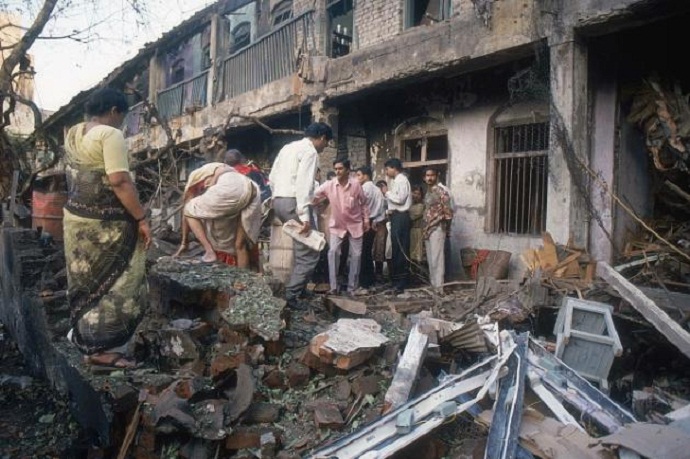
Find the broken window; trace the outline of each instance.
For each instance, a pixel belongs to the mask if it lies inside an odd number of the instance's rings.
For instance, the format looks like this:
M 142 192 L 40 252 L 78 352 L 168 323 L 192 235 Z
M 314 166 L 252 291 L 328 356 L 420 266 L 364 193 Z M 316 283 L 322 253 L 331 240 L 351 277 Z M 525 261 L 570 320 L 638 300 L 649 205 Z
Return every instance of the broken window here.
M 493 183 L 493 196 L 490 228 L 492 232 L 531 235 L 541 234 L 545 230 L 546 220 L 549 133 L 548 121 L 517 124 L 495 125 L 493 131 L 493 148 L 490 167 Z
M 273 26 L 278 26 L 278 25 L 287 21 L 293 17 L 292 0 L 283 0 L 275 6 L 272 12 L 272 22 Z
M 212 64 L 211 52 L 211 48 L 209 43 L 203 47 L 202 52 L 202 61 L 201 65 L 203 70 L 210 68 Z
M 451 12 L 451 0 L 406 0 L 405 20 L 406 28 L 432 24 L 448 19 Z
M 245 21 L 240 23 L 233 29 L 232 34 L 232 43 L 230 53 L 233 53 L 249 45 L 251 41 L 251 22 Z
M 335 58 L 349 54 L 351 50 L 353 39 L 353 0 L 332 0 L 328 2 L 329 34 L 330 38 L 329 42 L 330 50 L 330 57 Z
M 169 86 L 183 81 L 185 76 L 185 72 L 184 59 L 176 59 L 170 67 L 170 80 Z
M 402 158 L 404 167 L 408 169 L 410 182 L 414 184 L 419 184 L 423 183 L 424 169 L 430 166 L 439 171 L 439 180 L 446 184 L 446 177 L 448 166 L 448 142 L 446 133 L 444 132 L 431 132 L 420 137 L 407 137 L 402 140 Z

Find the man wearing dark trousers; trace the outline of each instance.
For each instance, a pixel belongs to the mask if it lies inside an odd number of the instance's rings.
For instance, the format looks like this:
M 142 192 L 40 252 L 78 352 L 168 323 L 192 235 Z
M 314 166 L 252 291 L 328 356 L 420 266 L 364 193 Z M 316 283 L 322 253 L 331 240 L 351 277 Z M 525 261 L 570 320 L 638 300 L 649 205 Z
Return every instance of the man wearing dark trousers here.
M 366 198 L 369 211 L 371 226 L 369 231 L 365 232 L 363 240 L 362 263 L 360 274 L 360 285 L 365 289 L 373 286 L 375 282 L 375 275 L 373 253 L 373 247 L 378 225 L 385 225 L 385 199 L 380 189 L 371 181 L 372 171 L 369 166 L 363 166 L 357 169 L 356 175 L 358 180 L 362 186 Z
M 276 217 L 283 223 L 289 220 L 297 220 L 302 226 L 300 233 L 307 234 L 311 231 L 310 216 L 318 158 L 318 154 L 324 150 L 333 136 L 331 128 L 327 124 L 317 122 L 308 126 L 303 139 L 289 143 L 281 149 L 273 164 L 269 178 L 273 193 L 273 208 Z M 298 299 L 304 292 L 307 282 L 310 280 L 319 258 L 319 252 L 294 239 L 293 247 L 294 261 L 292 274 L 285 287 L 288 306 L 293 309 L 303 309 Z
M 397 158 L 390 158 L 384 163 L 386 175 L 391 181 L 389 189 L 382 190 L 386 199 L 391 228 L 392 260 L 391 275 L 396 293 L 402 293 L 407 286 L 409 278 L 410 232 L 411 225 L 409 211 L 412 202 L 410 184 L 408 178 L 402 172 L 402 162 Z

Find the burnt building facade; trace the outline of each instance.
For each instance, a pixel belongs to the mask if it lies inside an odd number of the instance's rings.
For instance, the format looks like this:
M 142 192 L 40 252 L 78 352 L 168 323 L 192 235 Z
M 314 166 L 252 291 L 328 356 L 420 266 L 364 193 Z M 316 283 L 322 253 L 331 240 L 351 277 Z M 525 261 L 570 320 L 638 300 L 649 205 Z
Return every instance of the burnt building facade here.
M 596 258 L 611 261 L 638 223 L 616 207 L 609 190 L 622 197 L 641 218 L 651 214 L 649 161 L 644 138 L 635 125 L 627 121 L 631 107 L 625 91 L 657 71 L 669 79 L 689 82 L 670 56 L 690 13 L 690 6 L 680 1 L 616 0 L 224 0 L 200 11 L 118 68 L 99 85 L 119 86 L 131 94 L 132 107 L 124 126 L 132 157 L 144 162 L 169 146 L 186 152 L 181 170 L 227 146 L 239 148 L 249 157 L 268 168 L 280 148 L 313 119 L 333 125 L 337 145 L 322 154 L 321 171 L 327 171 L 336 155 L 349 157 L 354 166 L 371 165 L 378 179 L 383 178 L 383 164 L 388 157 L 401 157 L 413 183 L 420 180 L 423 166 L 439 168 L 443 182 L 451 188 L 456 212 L 451 231 L 453 269 L 460 270 L 462 247 L 510 251 L 513 276 L 521 273 L 520 252 L 540 244 L 546 230 L 554 240 L 585 248 Z M 83 116 L 80 109 L 91 90 L 81 93 L 46 122 L 56 135 Z

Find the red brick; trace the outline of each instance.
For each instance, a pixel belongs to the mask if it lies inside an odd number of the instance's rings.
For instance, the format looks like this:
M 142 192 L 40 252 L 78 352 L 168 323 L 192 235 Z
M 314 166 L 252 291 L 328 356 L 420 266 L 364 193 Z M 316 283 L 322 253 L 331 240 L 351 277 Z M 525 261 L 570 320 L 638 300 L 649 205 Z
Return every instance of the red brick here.
M 292 388 L 305 386 L 309 381 L 311 374 L 310 369 L 305 365 L 301 363 L 297 362 L 293 362 L 289 364 L 286 370 L 288 381 L 288 385 Z
M 345 424 L 340 411 L 335 405 L 324 405 L 316 408 L 314 413 L 314 417 L 317 428 L 339 429 Z
M 261 432 L 257 430 L 242 426 L 237 426 L 225 440 L 225 447 L 228 449 L 235 449 L 258 448 L 261 446 Z
M 224 355 L 219 355 L 214 358 L 211 364 L 210 374 L 212 378 L 216 378 L 221 375 L 239 367 L 241 364 L 246 363 L 246 356 L 244 353 L 232 356 Z
M 274 389 L 282 389 L 286 387 L 285 378 L 284 374 L 280 370 L 274 369 L 267 373 L 263 380 L 263 384 L 267 387 Z

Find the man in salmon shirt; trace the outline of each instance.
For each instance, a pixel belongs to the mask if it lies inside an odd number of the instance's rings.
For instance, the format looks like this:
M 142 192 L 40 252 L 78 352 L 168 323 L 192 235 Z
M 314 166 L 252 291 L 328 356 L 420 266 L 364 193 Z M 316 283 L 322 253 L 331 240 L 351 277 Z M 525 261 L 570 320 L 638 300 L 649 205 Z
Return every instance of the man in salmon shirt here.
M 358 180 L 354 177 L 350 177 L 351 162 L 346 159 L 336 159 L 333 164 L 336 175 L 335 179 L 327 181 L 316 190 L 312 204 L 313 206 L 328 198 L 331 209 L 331 213 L 329 225 L 330 236 L 328 257 L 330 288 L 330 294 L 338 294 L 337 278 L 341 252 L 341 246 L 346 237 L 349 242 L 349 272 L 347 290 L 350 295 L 355 295 L 359 293 L 359 276 L 362 252 L 363 234 L 370 229 L 369 212 L 366 197 Z

